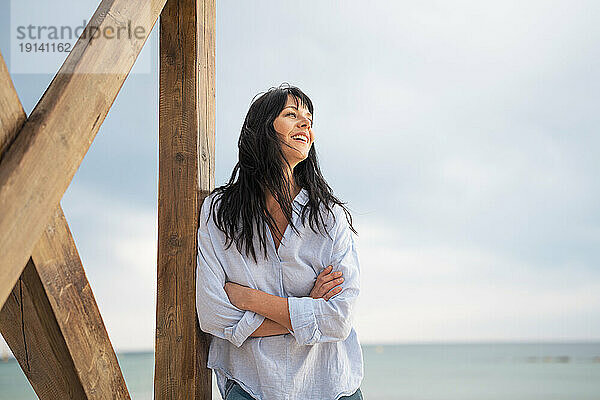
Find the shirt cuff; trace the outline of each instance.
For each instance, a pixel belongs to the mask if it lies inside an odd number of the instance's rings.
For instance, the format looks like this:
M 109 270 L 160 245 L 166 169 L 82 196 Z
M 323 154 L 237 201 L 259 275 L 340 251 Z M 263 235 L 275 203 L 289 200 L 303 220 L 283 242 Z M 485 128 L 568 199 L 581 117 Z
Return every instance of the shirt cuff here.
M 236 347 L 240 347 L 243 343 L 264 321 L 265 317 L 251 311 L 245 311 L 242 317 L 234 326 L 225 328 L 224 333 L 226 339 L 233 343 Z
M 317 322 L 314 310 L 315 302 L 319 300 L 307 297 L 288 297 L 288 305 L 293 332 L 292 333 L 299 345 L 308 345 L 316 343 L 321 338 L 321 333 L 318 328 Z

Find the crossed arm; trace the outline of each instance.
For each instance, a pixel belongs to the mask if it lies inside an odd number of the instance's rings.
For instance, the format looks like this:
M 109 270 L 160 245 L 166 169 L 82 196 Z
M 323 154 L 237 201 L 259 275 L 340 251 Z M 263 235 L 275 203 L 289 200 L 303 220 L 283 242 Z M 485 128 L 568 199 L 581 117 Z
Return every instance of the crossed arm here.
M 293 331 L 289 310 L 288 299 L 270 294 L 262 291 L 237 284 L 231 282 L 227 282 L 224 288 L 231 303 L 238 308 L 244 310 L 252 311 L 265 317 L 264 321 L 250 336 L 254 337 L 286 334 Z M 328 299 L 341 291 L 341 286 L 338 286 L 342 283 L 341 272 L 331 272 L 333 267 L 329 266 L 319 274 L 309 297 Z
M 261 337 L 279 335 L 290 333 L 287 329 L 278 323 L 270 319 L 266 318 L 263 322 L 249 337 Z
M 243 310 L 253 311 L 258 314 L 265 316 L 265 321 L 249 336 L 267 336 L 285 334 L 292 330 L 287 298 L 272 295 L 259 290 L 247 287 L 231 282 L 227 282 L 225 286 L 225 290 L 232 304 L 237 307 Z

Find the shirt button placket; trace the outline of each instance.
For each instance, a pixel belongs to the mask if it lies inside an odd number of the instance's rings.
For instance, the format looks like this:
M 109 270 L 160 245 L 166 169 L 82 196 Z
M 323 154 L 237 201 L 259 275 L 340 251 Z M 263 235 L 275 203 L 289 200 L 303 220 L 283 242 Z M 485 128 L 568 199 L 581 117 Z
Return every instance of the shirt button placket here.
M 282 264 L 281 260 L 277 254 L 277 260 L 275 260 L 277 270 L 279 278 L 280 290 L 280 295 L 285 297 L 285 293 L 283 283 L 283 271 Z
M 284 388 L 285 398 L 287 400 L 291 399 L 289 394 L 291 385 L 289 374 L 289 352 L 288 339 L 289 334 L 282 336 L 285 338 L 284 359 L 284 369 L 283 374 L 284 380 L 282 386 Z M 276 260 L 274 262 L 278 270 L 280 289 L 280 293 L 282 297 L 287 297 L 286 291 L 285 291 L 283 283 L 283 267 L 282 260 L 277 250 L 275 249 Z M 280 243 L 280 252 L 282 249 Z

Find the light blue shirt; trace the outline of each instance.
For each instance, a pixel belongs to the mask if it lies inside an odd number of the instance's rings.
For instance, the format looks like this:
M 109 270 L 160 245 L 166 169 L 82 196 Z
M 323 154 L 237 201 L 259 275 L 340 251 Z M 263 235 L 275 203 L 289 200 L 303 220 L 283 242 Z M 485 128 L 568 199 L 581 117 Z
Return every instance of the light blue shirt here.
M 225 235 L 214 223 L 211 215 L 207 224 L 210 203 L 215 194 L 208 195 L 202 206 L 198 232 L 196 303 L 200 329 L 212 335 L 207 366 L 215 371 L 219 391 L 224 396 L 226 379 L 233 379 L 249 394 L 258 400 L 334 400 L 353 394 L 360 386 L 364 373 L 362 352 L 357 335 L 352 325 L 354 307 L 360 290 L 360 266 L 352 232 L 341 207 L 336 204 L 333 208 L 336 220 L 322 207 L 322 215 L 332 239 L 311 230 L 307 211 L 304 225 L 299 214 L 308 201 L 308 192 L 303 188 L 293 201 L 293 222 L 300 232 L 300 238 L 288 224 L 277 252 L 270 230 L 266 224 L 268 260 L 260 247 L 256 226 L 252 235 L 258 262 L 238 251 L 234 243 L 225 251 Z M 227 281 L 250 287 L 288 299 L 289 309 L 293 333 L 263 337 L 249 337 L 264 321 L 265 317 L 251 311 L 244 311 L 232 305 L 223 288 Z M 308 297 L 317 276 L 327 265 L 333 265 L 333 271 L 342 271 L 344 279 L 341 292 L 327 300 Z

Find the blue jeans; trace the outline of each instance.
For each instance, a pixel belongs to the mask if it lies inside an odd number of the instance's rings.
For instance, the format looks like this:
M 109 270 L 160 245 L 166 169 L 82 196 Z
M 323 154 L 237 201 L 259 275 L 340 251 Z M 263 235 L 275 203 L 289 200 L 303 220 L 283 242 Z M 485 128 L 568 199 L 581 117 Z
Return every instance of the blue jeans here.
M 254 400 L 248 393 L 244 391 L 238 383 L 232 380 L 227 379 L 225 390 L 225 396 L 224 400 Z M 349 396 L 343 396 L 338 400 L 363 400 L 362 393 L 359 388 L 356 392 Z

